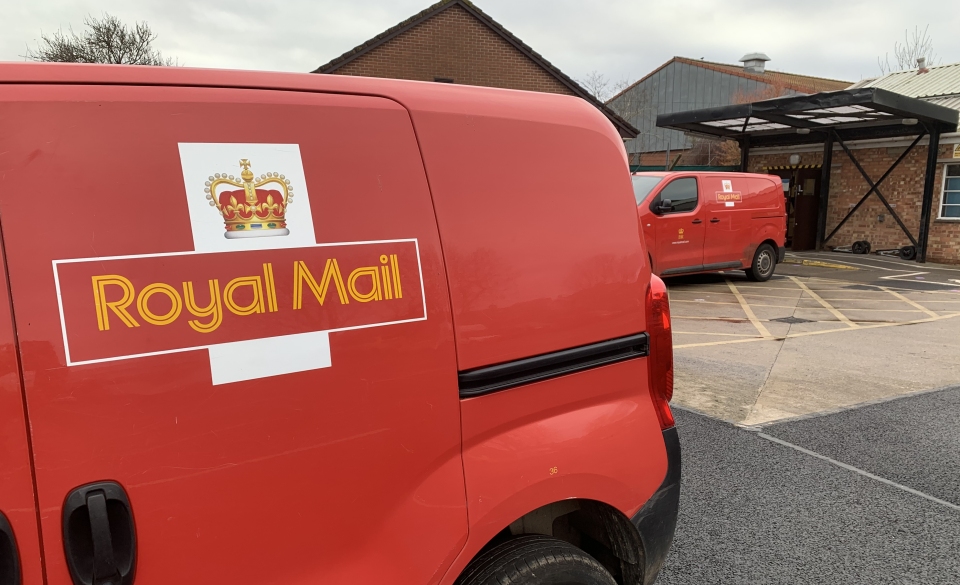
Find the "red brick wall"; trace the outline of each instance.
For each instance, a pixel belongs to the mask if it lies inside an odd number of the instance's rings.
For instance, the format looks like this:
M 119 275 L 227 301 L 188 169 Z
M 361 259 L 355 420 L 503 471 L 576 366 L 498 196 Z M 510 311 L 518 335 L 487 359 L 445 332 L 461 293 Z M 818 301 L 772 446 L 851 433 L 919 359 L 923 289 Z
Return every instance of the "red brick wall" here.
M 900 164 L 897 168 L 880 186 L 880 190 L 914 236 L 918 237 L 927 148 L 918 146 Z M 858 240 L 869 240 L 873 249 L 894 248 L 909 244 L 909 240 L 877 197 L 873 193 L 829 242 L 828 246 L 849 245 Z M 827 219 L 827 234 L 831 231 L 870 188 L 843 151 L 834 151 Z M 938 164 L 934 187 L 934 200 L 927 258 L 931 262 L 960 263 L 960 222 L 938 220 L 942 183 L 943 164 Z M 877 181 L 906 148 L 904 147 L 853 150 L 854 155 L 873 180 Z M 749 164 L 750 172 L 763 172 L 763 167 L 788 164 L 789 154 L 751 154 Z M 822 153 L 801 153 L 801 164 L 821 164 Z M 953 145 L 940 145 L 939 159 L 952 156 Z M 883 222 L 877 221 L 881 213 L 885 217 Z
M 574 95 L 567 87 L 483 23 L 459 6 L 452 6 L 336 70 L 335 74 L 431 81 L 437 78 L 450 78 L 461 84 Z

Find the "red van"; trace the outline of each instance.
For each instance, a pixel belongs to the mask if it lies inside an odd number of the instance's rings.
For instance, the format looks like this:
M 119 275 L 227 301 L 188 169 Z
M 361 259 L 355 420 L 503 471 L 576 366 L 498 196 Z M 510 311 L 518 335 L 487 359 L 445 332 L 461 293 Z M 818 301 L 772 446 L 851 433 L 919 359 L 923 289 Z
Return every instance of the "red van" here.
M 0 64 L 0 276 L 0 403 L 0 582 L 56 585 L 196 583 L 506 584 L 523 583 L 652 584 L 673 538 L 679 494 L 680 450 L 670 406 L 673 365 L 669 308 L 663 283 L 651 272 L 638 224 L 622 141 L 608 121 L 584 100 L 558 95 L 354 77 L 81 65 Z
M 739 173 L 683 172 L 645 172 L 633 174 L 634 194 L 654 273 L 661 276 L 739 269 L 743 269 L 750 280 L 766 282 L 774 273 L 776 264 L 783 261 L 785 252 L 786 219 L 785 202 L 781 178 L 770 175 Z

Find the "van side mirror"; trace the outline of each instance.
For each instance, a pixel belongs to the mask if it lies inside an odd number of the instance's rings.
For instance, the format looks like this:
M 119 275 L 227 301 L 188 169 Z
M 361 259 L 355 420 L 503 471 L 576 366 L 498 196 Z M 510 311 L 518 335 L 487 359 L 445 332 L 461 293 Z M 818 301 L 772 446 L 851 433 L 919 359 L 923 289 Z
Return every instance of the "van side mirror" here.
M 662 199 L 656 208 L 656 212 L 659 214 L 667 213 L 673 210 L 672 200 L 668 199 Z

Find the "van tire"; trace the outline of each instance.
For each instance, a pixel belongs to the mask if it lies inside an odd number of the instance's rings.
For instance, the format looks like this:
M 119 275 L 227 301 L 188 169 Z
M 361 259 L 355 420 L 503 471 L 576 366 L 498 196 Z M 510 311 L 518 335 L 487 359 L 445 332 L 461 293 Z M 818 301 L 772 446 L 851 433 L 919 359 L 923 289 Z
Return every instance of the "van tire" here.
M 457 581 L 455 585 L 616 585 L 614 578 L 598 561 L 582 550 L 564 541 L 541 535 L 524 535 L 506 541 L 481 554 L 471 563 Z
M 756 251 L 750 268 L 744 270 L 749 280 L 757 282 L 764 282 L 768 280 L 773 276 L 777 262 L 777 253 L 771 245 L 765 243 L 760 245 Z

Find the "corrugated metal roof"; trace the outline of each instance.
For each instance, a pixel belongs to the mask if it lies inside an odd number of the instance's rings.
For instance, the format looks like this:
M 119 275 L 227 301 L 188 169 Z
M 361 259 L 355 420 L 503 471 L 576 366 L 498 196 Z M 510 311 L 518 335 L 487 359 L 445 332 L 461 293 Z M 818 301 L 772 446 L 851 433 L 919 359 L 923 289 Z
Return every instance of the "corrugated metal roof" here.
M 929 98 L 923 98 L 925 101 L 960 111 L 960 94 L 953 94 L 955 95 L 944 96 L 940 96 Z
M 929 98 L 937 96 L 950 96 L 960 94 L 960 62 L 946 65 L 930 67 L 923 73 L 917 70 L 912 70 L 889 73 L 878 78 L 863 80 L 853 85 L 849 89 L 866 88 L 878 88 L 887 90 L 911 97 L 924 98 Z M 952 105 L 956 110 L 960 108 Z

